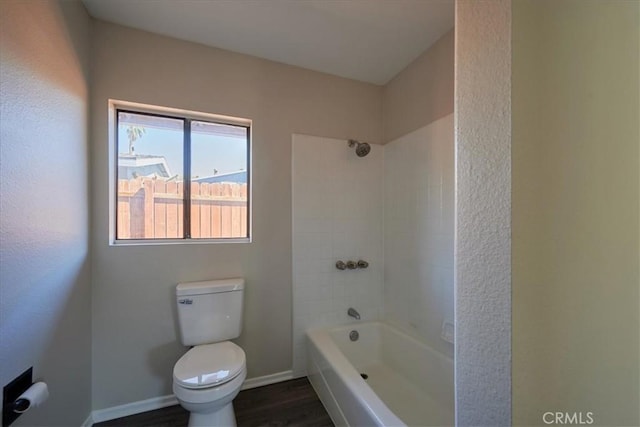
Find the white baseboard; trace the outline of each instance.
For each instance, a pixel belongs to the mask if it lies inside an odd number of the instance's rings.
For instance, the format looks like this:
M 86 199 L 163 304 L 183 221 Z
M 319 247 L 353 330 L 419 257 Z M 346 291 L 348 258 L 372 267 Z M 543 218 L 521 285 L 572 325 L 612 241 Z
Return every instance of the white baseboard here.
M 93 422 L 96 423 L 133 415 L 170 406 L 177 405 L 178 401 L 174 395 L 165 395 L 167 396 L 162 396 L 112 407 L 94 411 L 92 413 Z
M 289 380 L 294 378 L 293 371 L 290 370 L 259 377 L 255 377 L 250 379 L 246 379 L 242 385 L 241 390 L 245 390 L 272 384 Z
M 92 427 L 92 426 L 94 422 L 91 412 L 81 425 L 80 427 Z
M 93 411 L 81 427 L 90 427 L 94 423 L 98 423 L 162 408 L 179 404 L 176 398 L 173 394 L 139 401 L 104 409 Z M 250 389 L 293 379 L 293 372 L 290 370 L 273 374 L 247 379 L 243 383 L 241 390 Z

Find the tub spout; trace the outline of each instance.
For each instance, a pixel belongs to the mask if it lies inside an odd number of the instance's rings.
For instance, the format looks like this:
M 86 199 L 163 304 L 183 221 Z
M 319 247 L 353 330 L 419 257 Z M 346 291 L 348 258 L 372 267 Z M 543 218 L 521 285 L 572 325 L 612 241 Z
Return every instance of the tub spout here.
M 360 314 L 353 308 L 349 308 L 348 311 L 348 315 L 351 317 L 355 318 L 356 320 L 360 320 Z

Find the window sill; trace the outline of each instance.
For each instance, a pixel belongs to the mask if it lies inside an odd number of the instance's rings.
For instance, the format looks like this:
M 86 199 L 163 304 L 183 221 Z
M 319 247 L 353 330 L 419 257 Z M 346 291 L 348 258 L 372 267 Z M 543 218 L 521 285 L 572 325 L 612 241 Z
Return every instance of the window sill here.
M 109 246 L 115 247 L 128 246 L 149 246 L 172 245 L 191 245 L 214 244 L 226 244 L 249 243 L 253 242 L 251 238 L 229 238 L 227 239 L 152 239 L 154 240 L 138 239 L 114 240 L 110 241 Z

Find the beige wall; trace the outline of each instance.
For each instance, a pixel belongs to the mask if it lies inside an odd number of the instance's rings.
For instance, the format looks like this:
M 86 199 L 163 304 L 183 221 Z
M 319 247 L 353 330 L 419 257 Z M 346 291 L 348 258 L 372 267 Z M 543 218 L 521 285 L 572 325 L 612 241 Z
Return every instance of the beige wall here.
M 385 143 L 407 134 L 449 114 L 453 113 L 454 97 L 454 29 L 444 35 L 402 71 L 383 87 L 383 117 L 384 123 L 383 134 Z
M 178 342 L 173 294 L 176 282 L 243 275 L 247 280 L 243 335 L 237 340 L 247 353 L 248 378 L 289 370 L 292 366 L 291 327 L 291 134 L 300 133 L 345 139 L 352 138 L 373 142 L 381 142 L 381 90 L 379 86 L 361 83 L 101 22 L 95 21 L 93 37 L 92 133 L 93 225 L 93 406 L 98 409 L 171 393 L 172 369 L 175 362 L 185 350 Z M 253 244 L 172 245 L 117 247 L 108 247 L 107 102 L 110 98 L 248 118 L 253 120 Z
M 2 0 L 0 6 L 0 295 L 0 384 L 4 385 L 30 366 L 34 366 L 34 378 L 48 382 L 51 397 L 44 405 L 21 416 L 14 425 L 78 426 L 88 417 L 91 403 L 91 335 L 89 249 L 88 158 L 87 128 L 88 122 L 88 62 L 89 18 L 80 2 Z
M 640 425 L 639 408 L 639 227 L 639 81 L 640 5 L 637 1 L 517 0 L 513 1 L 513 411 L 515 425 L 541 425 L 544 411 L 553 411 L 593 413 L 594 425 Z

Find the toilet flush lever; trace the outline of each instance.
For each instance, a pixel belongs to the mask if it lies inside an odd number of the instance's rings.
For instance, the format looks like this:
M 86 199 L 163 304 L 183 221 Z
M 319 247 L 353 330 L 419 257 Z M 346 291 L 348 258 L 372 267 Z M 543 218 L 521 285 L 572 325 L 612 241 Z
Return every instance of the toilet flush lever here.
M 193 300 L 191 299 L 180 299 L 182 300 L 178 300 L 179 305 L 180 304 L 184 304 L 189 305 L 193 304 Z

